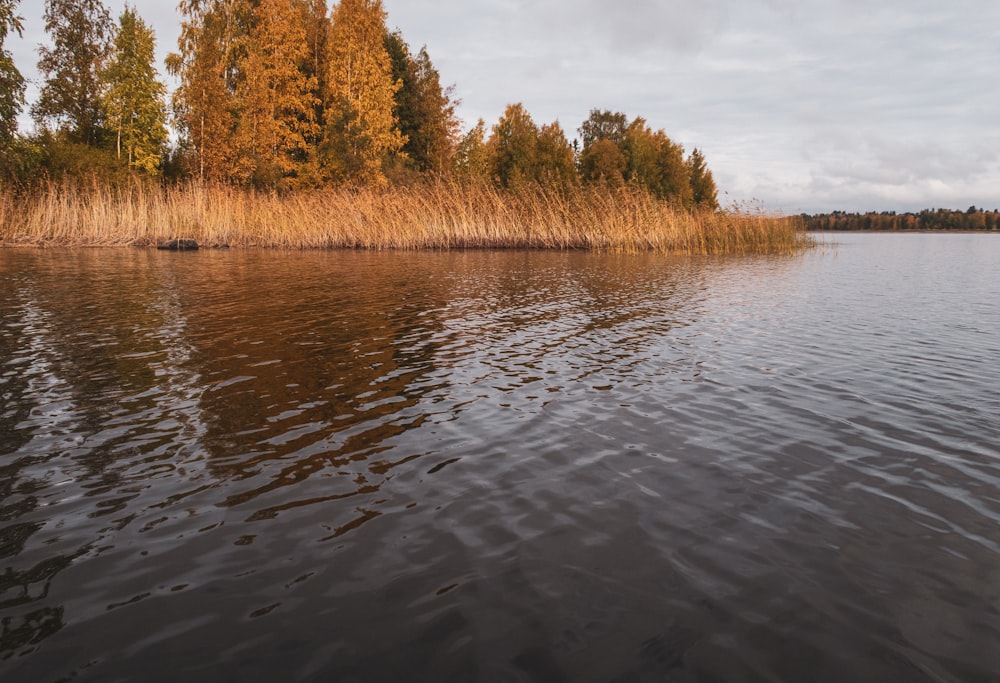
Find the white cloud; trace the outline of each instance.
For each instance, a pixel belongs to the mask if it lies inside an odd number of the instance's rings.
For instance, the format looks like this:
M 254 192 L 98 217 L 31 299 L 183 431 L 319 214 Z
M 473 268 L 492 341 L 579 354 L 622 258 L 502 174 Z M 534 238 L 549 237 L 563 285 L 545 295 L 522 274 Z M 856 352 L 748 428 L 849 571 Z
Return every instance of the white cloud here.
M 391 26 L 398 26 L 414 46 L 425 44 L 445 83 L 455 83 L 463 103 L 460 112 L 471 125 L 480 116 L 493 123 L 507 103 L 522 101 L 539 122 L 559 119 L 570 136 L 592 108 L 607 108 L 641 116 L 688 147 L 702 147 L 722 189 L 734 200 L 759 199 L 765 206 L 786 211 L 892 209 L 1000 204 L 1000 132 L 1000 91 L 995 86 L 1000 47 L 995 32 L 1000 23 L 1000 4 L 989 0 L 759 0 L 626 0 L 616 3 L 593 0 L 384 0 Z M 137 11 L 157 28 L 161 55 L 174 48 L 179 24 L 173 1 L 136 0 Z M 21 69 L 33 73 L 36 43 L 43 39 L 40 0 L 25 0 L 20 10 L 26 17 L 26 40 L 9 42 Z M 125 2 L 108 2 L 116 14 Z

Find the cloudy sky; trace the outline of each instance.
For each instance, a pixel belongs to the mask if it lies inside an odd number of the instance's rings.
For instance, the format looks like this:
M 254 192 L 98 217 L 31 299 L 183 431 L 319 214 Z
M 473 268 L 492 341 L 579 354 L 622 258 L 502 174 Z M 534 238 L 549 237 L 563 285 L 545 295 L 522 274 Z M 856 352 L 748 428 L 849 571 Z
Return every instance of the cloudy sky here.
M 934 207 L 963 209 L 971 205 L 1000 209 L 1000 2 L 993 0 L 513 0 L 384 0 L 391 28 L 399 28 L 414 48 L 425 44 L 445 83 L 455 83 L 462 118 L 471 126 L 480 117 L 493 124 L 509 102 L 523 102 L 539 124 L 558 119 L 571 138 L 593 107 L 645 118 L 688 148 L 701 147 L 715 175 L 723 204 L 753 202 L 768 210 L 790 213 L 835 210 L 912 210 Z M 35 80 L 36 45 L 44 40 L 41 0 L 24 0 L 19 10 L 25 19 L 25 39 L 10 38 L 8 45 L 25 75 Z M 179 20 L 172 0 L 133 0 L 140 14 L 157 29 L 160 57 L 175 46 Z M 105 0 L 116 16 L 125 2 Z

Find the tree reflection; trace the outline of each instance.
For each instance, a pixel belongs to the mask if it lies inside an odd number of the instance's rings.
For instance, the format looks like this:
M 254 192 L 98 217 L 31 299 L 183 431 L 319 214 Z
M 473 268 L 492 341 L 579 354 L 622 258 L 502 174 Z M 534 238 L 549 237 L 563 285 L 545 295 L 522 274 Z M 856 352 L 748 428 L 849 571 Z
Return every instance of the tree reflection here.
M 390 481 L 446 476 L 465 455 L 474 455 L 502 407 L 576 390 L 592 391 L 587 373 L 599 373 L 601 384 L 623 379 L 637 362 L 659 362 L 664 333 L 697 318 L 701 281 L 669 258 L 623 260 L 584 254 L 469 253 L 362 254 L 358 253 L 205 252 L 189 255 L 126 251 L 24 254 L 21 270 L 31 276 L 4 280 L 0 351 L 4 352 L 0 498 L 0 608 L 3 656 L 36 644 L 62 627 L 65 607 L 50 598 L 49 586 L 73 566 L 97 588 L 90 609 L 100 611 L 141 600 L 181 580 L 190 537 L 210 533 L 216 544 L 244 549 L 261 536 L 286 534 L 288 527 L 271 521 L 286 515 L 311 522 L 310 540 L 318 543 L 365 536 L 373 521 L 416 506 L 412 490 L 394 498 Z M 155 538 L 174 557 L 137 586 L 118 586 L 117 575 L 128 562 L 126 548 L 144 548 Z M 247 533 L 247 524 L 264 524 L 258 533 Z
M 282 511 L 351 498 L 371 499 L 396 465 L 421 457 L 419 452 L 392 457 L 395 438 L 421 425 L 426 418 L 420 402 L 430 393 L 444 391 L 443 382 L 427 380 L 433 372 L 434 338 L 440 326 L 435 312 L 447 303 L 448 288 L 438 269 L 438 260 L 421 255 L 400 255 L 391 262 L 364 254 L 314 254 L 289 258 L 268 256 L 267 268 L 256 267 L 260 255 L 241 256 L 229 279 L 202 288 L 198 295 L 201 305 L 187 312 L 206 389 L 199 400 L 207 431 L 203 443 L 210 457 L 206 464 L 216 478 L 230 482 L 222 506 L 249 510 L 248 520 L 270 519 Z M 362 514 L 359 524 L 375 515 Z M 263 297 L 246 295 L 266 291 Z

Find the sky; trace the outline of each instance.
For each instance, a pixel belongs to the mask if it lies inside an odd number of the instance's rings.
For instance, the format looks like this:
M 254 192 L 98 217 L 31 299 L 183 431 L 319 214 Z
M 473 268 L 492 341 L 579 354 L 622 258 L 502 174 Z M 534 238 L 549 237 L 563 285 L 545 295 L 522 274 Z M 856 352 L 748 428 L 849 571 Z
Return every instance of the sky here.
M 390 29 L 399 28 L 414 50 L 425 45 L 445 84 L 454 84 L 461 118 L 469 128 L 481 117 L 492 126 L 509 103 L 522 102 L 538 124 L 558 120 L 571 140 L 592 109 L 607 109 L 641 117 L 688 149 L 701 148 L 715 177 L 723 206 L 739 205 L 788 214 L 833 211 L 904 211 L 928 208 L 1000 208 L 1000 3 L 995 0 L 578 0 L 383 0 Z M 23 74 L 31 80 L 29 103 L 37 94 L 37 45 L 45 40 L 41 0 L 23 0 L 18 11 L 24 18 L 24 38 L 10 37 L 7 45 Z M 175 48 L 180 19 L 172 0 L 132 0 L 139 14 L 157 30 L 159 60 Z M 120 0 L 104 0 L 116 17 L 125 4 Z

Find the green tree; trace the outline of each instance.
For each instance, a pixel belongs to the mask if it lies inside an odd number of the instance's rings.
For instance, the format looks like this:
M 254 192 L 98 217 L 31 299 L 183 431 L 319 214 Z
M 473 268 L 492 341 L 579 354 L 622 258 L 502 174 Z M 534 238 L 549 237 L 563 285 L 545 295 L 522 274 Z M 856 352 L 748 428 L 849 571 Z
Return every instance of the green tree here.
M 119 19 L 119 26 L 108 65 L 101 73 L 101 80 L 104 87 L 103 100 L 107 127 L 115 137 L 117 158 L 126 160 L 129 167 L 154 173 L 158 171 L 167 136 L 164 100 L 165 88 L 159 80 L 154 64 L 155 38 L 153 31 L 136 13 L 134 9 L 127 6 Z
M 714 210 L 719 208 L 716 185 L 712 173 L 708 168 L 703 155 L 699 149 L 694 148 L 687 162 L 689 171 L 692 199 L 695 205 L 705 209 Z
M 486 126 L 483 119 L 479 119 L 476 125 L 463 136 L 458 143 L 453 161 L 454 172 L 459 179 L 471 181 L 490 179 L 490 155 L 486 139 Z
M 627 160 L 618 146 L 610 139 L 597 139 L 587 146 L 581 154 L 579 163 L 581 178 L 586 182 L 603 183 L 616 188 L 624 185 L 624 175 L 627 165 Z
M 595 143 L 602 140 L 608 140 L 620 149 L 624 146 L 627 130 L 629 125 L 626 114 L 604 110 L 592 109 L 588 118 L 579 129 L 582 140 L 584 154 Z
M 535 180 L 543 184 L 564 187 L 575 184 L 579 178 L 575 162 L 575 156 L 573 148 L 567 139 L 559 123 L 554 122 L 540 126 L 536 147 L 536 163 Z
M 578 161 L 581 179 L 587 182 L 604 183 L 612 187 L 621 187 L 625 181 L 625 175 L 628 164 L 624 151 L 626 144 L 626 136 L 629 125 L 625 113 L 593 109 L 578 130 L 582 139 L 582 147 Z
M 495 183 L 504 188 L 513 187 L 537 179 L 537 151 L 539 132 L 538 127 L 522 104 L 518 103 L 507 106 L 504 113 L 494 127 L 487 143 L 490 159 L 491 175 Z
M 13 142 L 17 127 L 17 118 L 24 104 L 25 82 L 23 76 L 16 67 L 10 53 L 3 47 L 7 37 L 12 31 L 22 36 L 22 19 L 14 12 L 19 0 L 0 0 L 0 162 L 4 159 Z
M 46 0 L 44 17 L 52 45 L 40 47 L 39 70 L 45 77 L 39 97 L 32 109 L 32 117 L 43 127 L 53 122 L 72 142 L 94 145 L 102 143 L 104 118 L 101 100 L 100 72 L 109 51 L 109 38 L 112 32 L 112 23 L 109 12 L 100 0 Z
M 425 46 L 414 56 L 399 32 L 394 32 L 387 35 L 385 44 L 392 63 L 393 78 L 402 85 L 396 94 L 394 111 L 401 134 L 407 139 L 400 151 L 410 166 L 420 172 L 444 175 L 450 170 L 458 139 L 460 123 L 455 112 L 455 103 L 452 98 L 453 88 L 442 88 L 439 74 L 431 62 Z
M 307 29 L 308 3 L 297 0 L 262 0 L 254 12 L 255 25 L 251 32 L 245 55 L 239 63 L 240 79 L 235 92 L 239 110 L 234 142 L 241 156 L 232 176 L 233 181 L 244 183 L 252 179 L 258 184 L 272 186 L 295 186 L 310 174 L 306 170 L 311 160 L 311 141 L 316 138 L 319 127 L 316 121 L 316 79 L 308 75 L 310 51 Z
M 627 160 L 626 179 L 646 189 L 655 196 L 685 206 L 690 206 L 693 202 L 689 168 L 684 159 L 683 147 L 675 143 L 661 130 L 655 132 L 648 127 L 645 120 L 640 117 L 635 119 L 626 130 L 623 150 Z
M 385 13 L 381 0 L 342 0 L 332 12 L 332 23 L 328 39 L 328 66 L 326 115 L 326 161 L 329 169 L 337 180 L 380 186 L 387 184 L 383 168 L 387 160 L 401 149 L 406 141 L 399 130 L 394 112 L 396 95 L 402 84 L 393 78 L 391 61 L 385 46 Z

